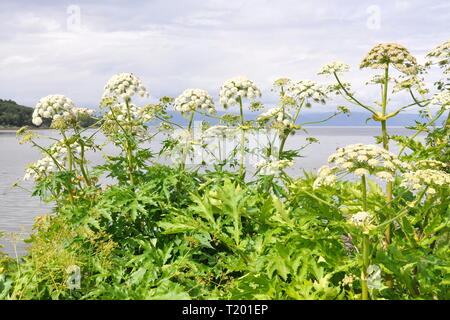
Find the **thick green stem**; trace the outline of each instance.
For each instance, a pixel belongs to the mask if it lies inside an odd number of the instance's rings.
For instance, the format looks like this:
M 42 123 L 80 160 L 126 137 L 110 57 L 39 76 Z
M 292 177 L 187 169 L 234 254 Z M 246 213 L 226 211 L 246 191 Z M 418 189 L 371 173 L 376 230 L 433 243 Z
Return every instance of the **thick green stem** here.
M 127 136 L 127 140 L 125 145 L 126 149 L 127 156 L 127 160 L 129 171 L 129 176 L 130 184 L 133 185 L 135 184 L 134 175 L 133 153 L 132 142 L 131 144 L 132 128 L 132 122 L 129 104 L 128 100 L 125 100 L 127 112 L 128 120 L 130 128 L 130 136 L 127 132 L 126 134 Z
M 367 211 L 368 206 L 367 203 L 367 188 L 366 177 L 364 174 L 361 178 L 361 185 L 362 195 L 363 211 Z
M 292 131 L 294 129 L 290 129 L 283 137 L 281 143 L 280 142 L 279 156 L 283 152 L 286 141 L 289 135 Z M 303 99 L 299 105 L 297 109 L 297 111 L 293 119 L 292 124 L 293 122 L 294 126 L 297 121 L 302 107 L 305 101 L 305 99 Z
M 338 77 L 336 72 L 333 72 L 334 76 L 338 83 L 340 88 L 342 88 L 342 89 L 345 94 L 345 96 L 349 98 L 351 102 L 360 106 L 369 111 L 373 114 L 375 114 L 375 111 L 370 107 L 363 104 L 358 100 L 351 94 L 349 93 Z
M 188 145 L 185 145 L 183 149 L 182 160 L 180 166 L 180 167 L 183 171 L 185 169 L 185 165 L 188 152 Z M 190 120 L 188 125 L 188 129 L 189 134 L 191 134 L 191 130 L 195 113 L 196 112 L 191 112 Z
M 245 146 L 245 131 L 244 126 L 245 124 L 243 110 L 242 97 L 239 96 L 240 113 L 241 125 L 241 137 L 240 156 L 240 167 L 239 171 L 241 178 L 244 174 L 244 166 Z
M 362 293 L 361 300 L 368 300 L 369 298 L 367 280 L 367 271 L 370 262 L 369 251 L 370 244 L 369 235 L 365 234 L 363 236 L 362 248 L 363 247 L 362 253 L 363 257 L 361 275 L 361 281 Z M 368 207 L 367 202 L 367 190 L 366 177 L 364 174 L 361 178 L 362 197 L 363 209 L 366 212 Z
M 67 151 L 67 161 L 68 159 L 67 167 L 67 171 L 71 172 L 73 168 L 73 155 L 71 147 L 69 142 L 66 136 L 62 130 L 61 133 L 64 139 L 64 143 L 66 147 Z M 69 200 L 72 204 L 74 202 L 73 195 L 72 187 L 70 183 L 67 186 L 67 187 L 69 194 Z
M 364 234 L 363 237 L 363 265 L 361 275 L 362 283 L 361 281 L 362 289 L 362 294 L 361 299 L 364 300 L 369 300 L 369 294 L 367 281 L 368 273 L 367 275 L 367 270 L 369 266 L 370 261 L 369 254 L 369 248 L 370 244 L 368 235 Z
M 67 168 L 68 171 L 72 171 L 73 167 L 73 155 L 71 147 L 69 141 L 63 131 L 62 134 L 64 138 L 64 142 L 65 146 L 66 146 L 68 159 Z
M 85 165 L 85 146 L 84 142 L 81 138 L 81 134 L 76 128 L 75 130 L 76 135 L 78 142 L 78 143 L 80 146 L 80 159 L 79 164 L 80 170 L 87 185 L 89 186 L 91 185 L 89 177 L 86 169 L 84 163 Z
M 91 184 L 90 179 L 84 165 L 85 159 L 85 148 L 84 143 L 80 142 L 81 149 L 80 158 L 80 169 L 85 180 L 87 185 L 90 186 Z
M 386 116 L 387 106 L 388 82 L 389 80 L 389 65 L 385 69 L 385 75 L 383 88 L 382 105 L 382 115 L 383 119 Z M 384 149 L 389 150 L 389 140 L 387 132 L 387 123 L 386 119 L 381 121 L 382 133 L 382 140 Z M 392 189 L 393 191 L 393 184 L 391 181 L 387 183 L 386 190 L 386 195 L 387 203 L 391 203 L 393 195 Z M 388 245 L 391 241 L 391 234 L 390 225 L 386 229 L 385 235 L 386 245 Z

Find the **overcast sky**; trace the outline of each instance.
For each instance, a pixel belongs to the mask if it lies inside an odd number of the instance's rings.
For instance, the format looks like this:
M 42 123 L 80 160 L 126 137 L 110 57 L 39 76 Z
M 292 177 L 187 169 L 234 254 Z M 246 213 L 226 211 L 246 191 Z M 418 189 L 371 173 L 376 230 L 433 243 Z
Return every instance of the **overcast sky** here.
M 131 72 L 141 78 L 149 90 L 152 102 L 163 95 L 178 96 L 185 88 L 204 88 L 216 96 L 224 80 L 239 75 L 244 75 L 255 81 L 263 91 L 265 102 L 271 102 L 270 88 L 273 81 L 281 76 L 295 79 L 325 79 L 315 74 L 324 63 L 339 60 L 349 63 L 353 71 L 345 79 L 363 84 L 372 73 L 358 71 L 359 62 L 369 49 L 379 42 L 396 42 L 406 46 L 421 61 L 426 53 L 449 38 L 450 22 L 450 2 L 446 0 L 425 1 L 403 0 L 396 1 L 244 0 L 210 0 L 94 1 L 37 1 L 1 0 L 0 5 L 0 98 L 13 100 L 33 107 L 38 99 L 48 94 L 64 94 L 70 97 L 80 106 L 95 107 L 99 102 L 104 85 L 111 75 L 122 72 Z M 370 102 L 379 91 L 365 89 L 361 92 Z

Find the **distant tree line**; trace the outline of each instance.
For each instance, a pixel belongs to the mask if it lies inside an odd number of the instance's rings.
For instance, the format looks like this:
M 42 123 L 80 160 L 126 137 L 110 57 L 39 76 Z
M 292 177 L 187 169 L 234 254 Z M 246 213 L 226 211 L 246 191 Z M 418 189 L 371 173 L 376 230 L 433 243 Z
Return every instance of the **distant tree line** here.
M 0 99 L 0 127 L 19 127 L 23 126 L 28 125 L 32 126 L 31 120 L 32 118 L 33 108 L 24 106 L 18 104 L 14 101 L 10 100 L 4 100 Z
M 34 109 L 30 107 L 24 106 L 18 104 L 14 101 L 10 100 L 4 100 L 0 99 L 0 127 L 6 128 L 11 127 L 16 127 L 29 126 L 34 127 L 31 121 L 32 115 Z M 97 119 L 93 117 L 86 117 L 81 120 L 82 126 L 85 127 L 89 126 L 95 123 Z M 50 127 L 50 121 L 45 121 L 49 119 L 44 119 L 44 124 L 40 127 Z

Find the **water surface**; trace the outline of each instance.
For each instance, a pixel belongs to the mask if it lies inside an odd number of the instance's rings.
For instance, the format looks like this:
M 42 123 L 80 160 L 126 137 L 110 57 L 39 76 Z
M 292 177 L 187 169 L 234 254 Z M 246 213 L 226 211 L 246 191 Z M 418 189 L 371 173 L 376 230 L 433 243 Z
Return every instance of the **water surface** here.
M 22 181 L 25 167 L 41 157 L 41 153 L 29 144 L 20 145 L 13 130 L 0 130 L 0 231 L 7 232 L 23 232 L 23 237 L 29 232 L 36 216 L 51 213 L 52 204 L 42 202 L 37 198 L 31 196 L 29 192 L 25 190 L 32 188 L 32 183 Z M 302 152 L 304 157 L 296 160 L 296 166 L 287 170 L 289 174 L 296 176 L 301 175 L 302 169 L 314 170 L 325 164 L 329 155 L 334 152 L 336 148 L 355 143 L 371 144 L 375 143 L 374 135 L 380 135 L 380 129 L 376 127 L 309 127 L 306 132 L 301 132 L 289 138 L 285 149 L 295 149 L 304 144 L 306 136 L 314 136 L 321 142 L 310 146 Z M 390 134 L 405 135 L 412 135 L 413 131 L 402 128 L 390 128 Z M 102 154 L 98 152 L 94 153 L 90 152 L 87 157 L 95 164 L 102 162 Z M 157 153 L 162 139 L 158 138 L 147 146 Z M 10 254 L 14 252 L 12 244 L 0 239 L 0 244 L 6 245 L 4 251 Z M 38 130 L 39 134 L 57 137 L 56 132 L 49 130 Z M 115 147 L 107 146 L 104 151 L 109 154 L 116 152 Z M 24 245 L 19 243 L 19 254 L 24 253 Z M 12 186 L 15 182 L 20 182 L 21 188 Z M 399 149 L 392 144 L 391 148 L 394 152 Z M 99 136 L 99 141 L 105 141 L 104 137 Z

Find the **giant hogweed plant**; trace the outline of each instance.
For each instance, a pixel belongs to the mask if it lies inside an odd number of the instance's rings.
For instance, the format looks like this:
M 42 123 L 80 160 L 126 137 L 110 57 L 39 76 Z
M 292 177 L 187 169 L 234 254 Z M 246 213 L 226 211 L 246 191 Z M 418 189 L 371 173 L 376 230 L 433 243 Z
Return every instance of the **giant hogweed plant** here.
M 342 81 L 339 75 L 349 71 L 349 66 L 341 62 L 335 62 L 325 65 L 318 74 L 330 75 L 335 79 L 336 83 L 330 85 L 330 89 L 334 90 L 349 103 L 364 109 L 372 114 L 372 120 L 379 122 L 381 129 L 381 137 L 379 141 L 385 149 L 389 150 L 390 137 L 388 131 L 388 120 L 397 116 L 401 116 L 401 112 L 412 107 L 421 107 L 420 111 L 429 118 L 429 122 L 417 126 L 417 133 L 410 139 L 401 137 L 396 139 L 404 144 L 399 154 L 403 152 L 408 144 L 415 144 L 414 139 L 425 129 L 436 122 L 445 112 L 448 108 L 443 101 L 449 92 L 438 92 L 432 99 L 425 97 L 428 92 L 424 85 L 422 76 L 424 69 L 404 46 L 394 43 L 385 43 L 377 45 L 370 50 L 360 63 L 360 68 L 370 68 L 376 70 L 380 69 L 381 73 L 375 75 L 367 84 L 377 84 L 380 88 L 380 100 L 374 105 L 364 102 L 351 91 L 351 85 Z M 390 100 L 389 92 L 393 88 L 391 95 L 404 91 L 408 93 L 412 101 L 407 105 L 395 108 L 394 112 L 388 112 L 388 105 Z M 386 200 L 389 206 L 393 199 L 393 181 L 388 181 L 386 185 Z M 385 239 L 387 246 L 391 241 L 391 224 L 387 224 L 385 232 Z M 437 51 L 442 51 L 447 47 L 442 46 L 437 48 L 427 56 L 431 57 L 442 56 Z M 439 111 L 434 116 L 429 108 L 430 104 L 440 106 Z M 443 89 L 441 84 L 437 89 Z
M 38 144 L 38 135 L 24 128 L 17 132 L 21 142 L 29 142 L 43 152 L 43 158 L 27 167 L 25 178 L 35 180 L 33 194 L 55 203 L 54 214 L 37 218 L 27 255 L 20 260 L 0 259 L 0 298 L 15 299 L 375 299 L 448 299 L 449 205 L 448 143 L 448 120 L 440 128 L 438 120 L 448 109 L 448 84 L 445 79 L 436 84 L 437 93 L 429 99 L 419 77 L 427 73 L 403 46 L 383 43 L 370 51 L 360 66 L 382 69 L 383 74 L 372 81 L 381 86 L 381 102 L 374 106 L 363 104 L 340 78 L 340 72 L 349 69 L 344 63 L 333 63 L 323 68 L 321 73 L 332 74 L 337 82 L 327 89 L 315 81 L 278 79 L 273 86 L 279 94 L 279 103 L 252 121 L 244 118 L 245 102 L 250 99 L 249 108 L 257 112 L 263 105 L 254 100 L 262 94 L 253 82 L 243 77 L 231 78 L 221 87 L 220 104 L 239 107 L 239 114 L 217 115 L 212 97 L 203 89 L 187 89 L 176 99 L 162 97 L 157 104 L 135 105 L 135 96 L 147 97 L 147 91 L 141 80 L 132 74 L 119 74 L 108 80 L 94 131 L 80 128 L 80 117 L 93 112 L 75 106 L 69 98 L 59 95 L 49 96 L 40 100 L 33 115 L 34 125 L 50 120 L 62 139 L 49 137 L 53 144 L 45 146 Z M 285 171 L 315 138 L 294 150 L 285 150 L 287 139 L 298 130 L 304 130 L 300 112 L 314 103 L 326 103 L 333 92 L 337 92 L 350 102 L 368 110 L 381 125 L 381 146 L 354 144 L 340 148 L 328 158 L 330 165 L 320 168 L 317 175 L 306 173 L 300 178 L 290 177 Z M 415 126 L 418 132 L 429 131 L 424 144 L 405 137 L 391 137 L 403 145 L 399 155 L 389 152 L 388 120 L 413 106 L 419 106 L 428 122 Z M 408 78 L 396 81 L 396 87 L 407 91 L 413 102 L 389 114 L 387 109 L 392 67 Z M 104 152 L 104 146 L 95 142 L 100 131 L 119 150 L 113 155 L 105 155 L 104 163 L 94 166 L 88 162 L 89 150 Z M 249 132 L 263 130 L 270 135 L 267 144 L 250 149 Z M 437 58 L 445 73 L 448 62 L 448 45 L 443 44 L 429 54 L 431 60 Z M 218 126 L 205 124 L 196 138 L 193 125 L 196 115 L 219 120 Z M 167 111 L 168 106 L 180 112 L 189 120 L 187 129 L 171 121 Z M 250 154 L 260 155 L 253 181 L 245 178 L 250 169 L 243 160 Z M 81 286 L 75 289 L 67 285 L 73 265 L 81 268 Z M 187 162 L 199 149 L 215 160 L 200 162 L 198 166 L 188 167 Z M 146 146 L 158 134 L 169 135 L 161 150 L 152 151 Z M 157 153 L 161 156 L 173 160 L 171 165 L 158 165 Z M 230 153 L 224 151 L 227 139 L 238 142 Z M 340 107 L 331 117 L 348 112 L 348 108 Z M 108 186 L 100 182 L 104 176 L 113 180 Z M 439 111 L 433 115 L 431 106 L 439 106 Z

